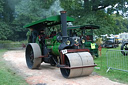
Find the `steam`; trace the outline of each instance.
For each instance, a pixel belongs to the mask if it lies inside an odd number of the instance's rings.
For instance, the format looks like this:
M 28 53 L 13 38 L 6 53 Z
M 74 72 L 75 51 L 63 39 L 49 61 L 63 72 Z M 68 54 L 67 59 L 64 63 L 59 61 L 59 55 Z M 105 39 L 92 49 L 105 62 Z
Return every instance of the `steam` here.
M 35 2 L 33 5 L 31 0 L 21 0 L 21 2 L 15 6 L 15 10 L 20 16 L 20 14 L 29 15 L 34 15 L 35 17 L 42 18 L 51 16 L 56 15 L 58 15 L 61 10 L 63 10 L 63 8 L 61 8 L 60 4 L 60 0 L 55 0 L 53 4 L 51 5 L 49 9 L 44 9 L 39 7 Z M 36 7 L 35 11 L 34 9 L 31 9 L 31 6 L 34 5 L 33 7 Z M 34 10 L 33 12 L 31 11 Z
M 60 12 L 61 10 L 62 12 L 63 8 L 61 8 L 60 4 L 60 0 L 56 0 L 51 6 L 48 10 L 43 9 L 43 11 L 47 12 L 45 14 L 46 17 L 56 15 L 58 15 Z
M 12 11 L 13 10 L 15 9 L 15 4 L 13 0 L 5 0 L 9 3 L 8 4 Z
M 30 13 L 29 9 L 30 9 L 29 5 L 30 5 L 31 0 L 21 0 L 21 2 L 15 6 L 15 11 L 19 14 L 29 14 Z

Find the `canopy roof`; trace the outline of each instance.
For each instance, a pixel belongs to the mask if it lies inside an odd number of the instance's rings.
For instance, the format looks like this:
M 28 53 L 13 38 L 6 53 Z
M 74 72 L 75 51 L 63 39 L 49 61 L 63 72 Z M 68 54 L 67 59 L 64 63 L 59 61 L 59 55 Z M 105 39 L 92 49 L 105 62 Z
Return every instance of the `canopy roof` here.
M 99 29 L 99 26 L 93 25 L 84 25 L 80 26 L 70 26 L 67 28 L 68 30 L 79 29 Z
M 58 16 L 54 16 L 42 19 L 31 23 L 24 26 L 24 28 L 33 28 L 44 27 L 42 26 L 48 27 L 60 24 L 61 22 L 61 20 L 60 15 L 56 15 Z M 67 17 L 67 22 L 71 22 L 74 21 L 74 18 L 72 18 L 68 16 Z

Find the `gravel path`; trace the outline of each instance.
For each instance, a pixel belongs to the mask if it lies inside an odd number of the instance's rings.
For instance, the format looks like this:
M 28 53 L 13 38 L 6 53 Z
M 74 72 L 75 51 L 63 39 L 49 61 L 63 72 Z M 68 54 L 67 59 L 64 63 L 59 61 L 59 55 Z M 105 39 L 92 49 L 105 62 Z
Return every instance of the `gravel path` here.
M 42 63 L 42 64 L 39 70 L 31 70 L 27 68 L 25 60 L 24 50 L 19 50 L 17 51 L 10 51 L 6 52 L 3 56 L 5 60 L 11 64 L 11 67 L 15 69 L 17 73 L 24 77 L 26 81 L 27 82 L 31 85 L 125 85 L 127 84 L 123 84 L 116 82 L 114 82 L 110 80 L 107 78 L 94 74 L 90 75 L 91 76 L 82 77 L 67 79 L 64 78 L 61 74 L 59 68 L 53 67 L 48 64 Z

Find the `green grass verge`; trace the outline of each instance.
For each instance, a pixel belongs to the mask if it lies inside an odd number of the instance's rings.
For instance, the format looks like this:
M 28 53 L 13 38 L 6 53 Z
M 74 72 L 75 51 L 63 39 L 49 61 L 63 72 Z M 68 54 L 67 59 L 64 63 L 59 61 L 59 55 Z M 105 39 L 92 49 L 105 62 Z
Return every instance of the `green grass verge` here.
M 102 48 L 102 55 L 98 58 L 95 59 L 95 63 L 98 65 L 95 69 L 94 71 L 98 73 L 98 74 L 109 78 L 109 79 L 123 83 L 128 83 L 128 72 L 126 72 L 115 70 L 110 69 L 108 73 L 106 73 L 107 69 L 108 69 L 107 66 L 107 59 L 106 54 L 107 48 Z M 116 48 L 112 48 L 110 49 L 115 49 L 120 50 L 120 47 Z M 110 61 L 115 62 L 115 60 L 113 59 Z M 128 62 L 127 65 L 128 67 Z
M 24 44 L 22 43 L 27 44 L 27 40 L 21 41 L 17 41 L 5 40 L 0 40 L 0 43 L 3 44 Z
M 28 85 L 24 79 L 18 75 L 13 71 L 11 69 L 10 70 L 8 65 L 6 65 L 6 64 L 2 57 L 2 56 L 4 53 L 5 52 L 8 50 L 0 50 L 0 85 Z
M 0 40 L 0 49 L 15 49 L 22 48 L 23 43 L 24 44 L 27 45 L 27 40 L 23 41 L 16 41 L 4 40 Z

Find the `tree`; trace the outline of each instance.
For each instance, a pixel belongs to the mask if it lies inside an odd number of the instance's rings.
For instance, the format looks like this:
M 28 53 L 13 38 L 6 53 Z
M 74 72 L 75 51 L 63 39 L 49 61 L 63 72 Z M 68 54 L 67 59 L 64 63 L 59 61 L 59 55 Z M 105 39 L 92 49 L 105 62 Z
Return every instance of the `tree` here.
M 0 40 L 7 40 L 9 36 L 10 37 L 12 34 L 13 32 L 10 28 L 9 30 L 9 25 L 4 22 L 0 22 Z
M 31 22 L 37 20 L 41 18 L 43 18 L 49 15 L 47 14 L 49 13 L 46 13 L 52 4 L 53 4 L 54 0 L 23 0 L 18 4 L 16 6 L 16 10 L 15 10 L 18 14 L 18 16 L 22 15 L 20 16 L 24 15 L 29 17 L 29 19 L 30 19 L 32 20 L 28 20 L 29 22 L 32 21 Z
M 83 10 L 87 12 L 91 11 L 106 10 L 104 9 L 108 7 L 108 9 L 106 9 L 110 14 L 115 11 L 119 11 L 119 10 L 123 12 L 126 12 L 128 8 L 127 7 L 126 5 L 128 5 L 128 0 L 60 0 L 61 2 L 61 6 L 68 11 L 72 9 L 75 10 L 79 11 L 77 10 Z
M 0 40 L 4 40 L 9 38 L 7 37 L 10 37 L 13 32 L 11 30 L 9 26 L 9 20 L 11 19 L 12 15 L 9 13 L 13 13 L 11 12 L 12 10 L 11 11 L 8 5 L 7 6 L 6 0 L 0 0 Z
M 16 10 L 15 8 L 15 12 L 17 13 L 17 18 L 16 16 L 14 21 L 13 19 L 13 22 L 11 24 L 11 30 L 13 30 L 13 32 L 12 36 L 14 36 L 13 38 L 9 37 L 9 39 L 14 40 L 22 40 L 26 39 L 26 34 L 28 30 L 28 29 L 23 28 L 23 26 L 34 21 L 44 18 L 47 16 L 49 16 L 48 13 L 45 12 L 48 11 L 51 6 L 54 2 L 54 0 L 20 0 L 20 2 L 14 2 L 18 4 L 15 5 Z
M 3 0 L 0 0 L 0 14 L 3 10 L 3 6 L 2 3 L 3 5 Z
M 14 15 L 15 11 L 15 4 L 19 3 L 16 1 L 21 1 L 19 0 L 0 0 L 0 40 L 5 40 L 9 39 L 14 40 L 14 37 L 17 36 L 13 34 L 15 33 L 14 30 L 12 28 L 15 28 L 15 26 L 13 27 L 12 22 L 14 21 L 15 17 Z
M 2 0 L 2 7 L 3 11 L 1 12 L 2 18 L 2 20 L 8 23 L 12 22 L 14 19 L 14 15 L 13 17 L 15 10 L 15 5 L 13 4 L 14 3 L 9 0 Z
M 76 25 L 81 25 L 92 24 L 100 26 L 100 30 L 99 31 L 95 31 L 95 34 L 99 35 L 107 33 L 111 33 L 115 34 L 119 32 L 126 31 L 126 27 L 128 27 L 128 26 L 127 20 L 120 17 L 113 16 L 112 14 L 116 11 L 117 15 L 119 15 L 119 10 L 123 12 L 121 13 L 125 13 L 127 10 L 126 4 L 128 4 L 128 0 L 0 0 L 0 28 L 1 32 L 2 32 L 6 32 L 3 34 L 1 33 L 0 36 L 1 36 L 0 39 L 20 40 L 27 38 L 26 37 L 26 35 L 27 29 L 23 29 L 23 27 L 24 25 L 43 18 L 59 14 L 59 11 L 63 10 L 63 9 L 67 11 L 67 15 L 68 15 L 75 18 L 76 19 L 75 22 L 72 23 Z
M 59 0 L 61 1 L 61 5 L 67 12 L 68 10 L 68 15 L 74 17 L 75 17 L 76 21 L 75 19 L 74 25 L 75 24 L 83 25 L 92 24 L 100 26 L 100 30 L 95 31 L 95 34 L 99 35 L 104 34 L 108 34 L 112 33 L 114 34 L 119 32 L 116 31 L 115 33 L 115 28 L 117 28 L 117 27 L 116 23 L 111 15 L 114 11 L 117 11 L 117 14 L 119 10 L 121 11 L 122 9 L 122 12 L 126 12 L 127 7 L 124 5 L 127 4 L 128 0 L 67 0 L 63 1 L 65 0 Z M 124 29 L 123 27 L 122 29 Z
M 116 29 L 113 30 L 118 33 L 119 32 L 127 32 L 128 30 L 128 19 L 124 18 L 121 16 L 116 16 L 114 13 L 112 16 L 114 20 L 116 23 Z

